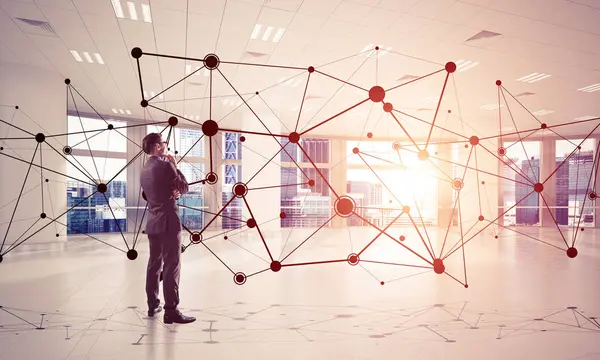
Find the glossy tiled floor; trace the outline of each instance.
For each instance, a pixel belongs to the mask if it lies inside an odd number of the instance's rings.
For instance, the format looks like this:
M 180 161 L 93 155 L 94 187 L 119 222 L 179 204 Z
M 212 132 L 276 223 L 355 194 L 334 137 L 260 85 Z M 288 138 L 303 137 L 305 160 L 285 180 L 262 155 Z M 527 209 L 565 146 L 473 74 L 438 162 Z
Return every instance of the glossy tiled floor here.
M 423 359 L 600 359 L 600 325 L 594 317 L 600 315 L 600 240 L 596 240 L 597 230 L 588 229 L 578 235 L 579 256 L 570 260 L 563 251 L 507 231 L 496 240 L 493 233 L 486 233 L 466 245 L 468 290 L 448 276 L 436 274 L 430 269 L 393 266 L 365 262 L 371 260 L 423 265 L 418 258 L 388 239 L 379 239 L 363 254 L 357 267 L 346 262 L 285 267 L 278 273 L 268 271 L 248 277 L 244 286 L 235 285 L 231 272 L 201 245 L 194 245 L 184 251 L 181 285 L 182 311 L 199 319 L 191 325 L 164 325 L 161 317 L 150 319 L 145 317 L 144 271 L 148 254 L 145 240 L 136 246 L 140 254 L 136 261 L 129 261 L 122 252 L 92 240 L 72 239 L 63 244 L 24 245 L 6 256 L 0 268 L 0 359 Z M 375 236 L 370 229 L 327 229 L 311 239 L 283 263 L 344 259 L 352 252 L 357 252 Z M 268 255 L 259 237 L 245 232 L 225 240 L 219 236 L 205 242 L 234 272 L 242 271 L 248 275 L 269 268 Z M 296 228 L 288 240 L 289 230 L 265 234 L 274 259 L 281 259 L 311 233 Z M 555 229 L 523 229 L 550 244 L 566 247 Z M 446 260 L 446 270 L 457 279 L 465 282 L 461 251 Z M 420 240 L 408 230 L 394 229 L 395 235 L 406 234 L 405 243 L 421 254 L 427 254 Z M 429 235 L 439 252 L 444 233 L 430 230 Z M 118 234 L 101 238 L 124 249 L 123 239 Z M 448 237 L 456 242 L 456 233 Z

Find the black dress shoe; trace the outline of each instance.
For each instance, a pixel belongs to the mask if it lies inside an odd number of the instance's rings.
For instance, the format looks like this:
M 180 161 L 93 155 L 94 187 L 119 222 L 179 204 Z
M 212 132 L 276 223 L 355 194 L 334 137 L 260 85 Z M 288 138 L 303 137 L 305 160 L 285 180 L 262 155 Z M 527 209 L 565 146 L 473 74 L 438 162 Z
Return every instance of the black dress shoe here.
M 150 317 L 154 317 L 154 315 L 162 311 L 162 306 L 158 305 L 155 308 L 151 309 L 148 310 L 148 316 Z
M 183 315 L 179 310 L 172 310 L 170 311 L 165 311 L 164 318 L 164 323 L 167 324 L 171 324 L 175 323 L 180 324 L 185 324 L 194 322 L 196 319 L 195 317 L 191 317 Z

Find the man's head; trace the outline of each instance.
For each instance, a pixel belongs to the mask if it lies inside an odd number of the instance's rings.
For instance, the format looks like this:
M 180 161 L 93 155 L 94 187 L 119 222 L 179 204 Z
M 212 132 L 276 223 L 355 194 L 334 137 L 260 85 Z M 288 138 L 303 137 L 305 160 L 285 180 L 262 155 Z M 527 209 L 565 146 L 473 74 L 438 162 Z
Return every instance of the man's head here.
M 144 137 L 142 144 L 142 149 L 146 154 L 161 157 L 167 155 L 167 143 L 163 141 L 161 133 L 150 133 Z

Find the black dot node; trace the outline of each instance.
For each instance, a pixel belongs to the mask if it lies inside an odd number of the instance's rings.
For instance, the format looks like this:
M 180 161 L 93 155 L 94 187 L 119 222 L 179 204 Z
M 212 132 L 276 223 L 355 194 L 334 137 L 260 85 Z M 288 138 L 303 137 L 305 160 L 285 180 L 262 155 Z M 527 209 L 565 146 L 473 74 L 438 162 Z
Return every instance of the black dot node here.
M 218 124 L 213 120 L 206 120 L 206 121 L 202 123 L 202 132 L 207 136 L 211 137 L 217 134 L 219 130 Z
M 219 66 L 220 62 L 220 60 L 217 55 L 213 54 L 209 54 L 207 55 L 206 55 L 203 61 L 207 69 L 211 70 L 215 69 Z
M 218 179 L 217 173 L 211 172 L 207 174 L 207 178 L 206 179 L 207 183 L 212 185 L 217 183 Z
M 248 188 L 246 184 L 242 183 L 236 183 L 233 187 L 233 192 L 235 196 L 240 197 L 246 196 L 248 192 Z
M 103 183 L 99 183 L 97 187 L 97 191 L 101 193 L 105 193 L 107 190 L 107 185 Z
M 571 258 L 575 258 L 578 254 L 577 248 L 571 247 L 569 248 L 568 248 L 566 252 L 568 257 Z
M 36 134 L 35 138 L 38 143 L 41 143 L 45 141 L 45 135 L 41 133 L 37 133 L 39 134 Z
M 141 107 L 145 107 L 144 108 L 148 106 L 148 104 L 149 104 L 147 100 L 142 100 L 140 103 Z
M 142 52 L 141 48 L 137 47 L 136 47 L 132 49 L 131 52 L 132 57 L 138 59 L 142 56 Z
M 247 276 L 243 273 L 241 272 L 239 272 L 234 275 L 234 280 L 235 284 L 239 285 L 243 285 L 246 281 L 247 280 Z
M 71 82 L 72 81 L 68 78 L 67 78 L 64 80 L 65 84 L 69 85 Z
M 202 240 L 202 236 L 199 232 L 195 232 L 190 235 L 190 241 L 194 244 L 199 244 Z
M 135 260 L 137 258 L 138 254 L 136 250 L 132 249 L 130 249 L 127 253 L 127 258 L 130 260 Z
M 113 124 L 109 124 L 107 128 L 109 130 L 113 130 L 114 129 L 114 125 Z
M 67 155 L 70 155 L 72 152 L 72 148 L 70 146 L 67 146 L 63 147 L 63 153 Z
M 46 213 L 41 212 L 43 213 L 40 214 L 40 218 L 43 219 L 47 217 Z
M 175 116 L 171 116 L 168 120 L 169 125 L 172 126 L 176 126 L 178 124 L 178 120 Z
M 309 66 L 308 68 L 308 72 L 311 73 L 315 71 L 315 68 L 313 66 Z

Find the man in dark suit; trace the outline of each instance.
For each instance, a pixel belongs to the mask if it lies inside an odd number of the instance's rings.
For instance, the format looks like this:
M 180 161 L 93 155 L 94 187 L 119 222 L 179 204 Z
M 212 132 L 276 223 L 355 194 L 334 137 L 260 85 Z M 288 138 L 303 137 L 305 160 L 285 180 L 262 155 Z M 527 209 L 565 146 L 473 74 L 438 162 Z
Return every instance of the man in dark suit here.
M 177 164 L 174 158 L 167 153 L 167 142 L 163 141 L 161 134 L 151 132 L 143 140 L 143 151 L 150 156 L 141 172 L 140 182 L 148 205 L 146 231 L 149 241 L 150 255 L 147 269 L 146 290 L 149 310 L 147 315 L 151 317 L 162 310 L 158 296 L 161 271 L 163 278 L 163 291 L 165 302 L 164 322 L 168 324 L 177 323 L 183 324 L 195 321 L 194 317 L 185 316 L 178 310 L 181 244 L 180 233 L 182 228 L 176 201 L 180 195 L 188 192 L 188 184 L 184 175 L 177 168 Z

